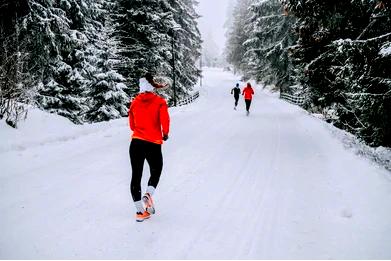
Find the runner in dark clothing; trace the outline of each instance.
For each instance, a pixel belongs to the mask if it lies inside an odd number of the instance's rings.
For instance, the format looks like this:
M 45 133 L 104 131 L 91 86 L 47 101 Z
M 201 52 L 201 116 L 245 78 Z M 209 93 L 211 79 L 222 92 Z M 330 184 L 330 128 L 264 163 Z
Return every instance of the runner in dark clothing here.
M 231 94 L 234 94 L 235 103 L 234 110 L 236 110 L 236 106 L 237 107 L 240 94 L 241 91 L 239 87 L 239 83 L 237 83 L 236 86 L 237 87 L 235 87 L 231 90 Z

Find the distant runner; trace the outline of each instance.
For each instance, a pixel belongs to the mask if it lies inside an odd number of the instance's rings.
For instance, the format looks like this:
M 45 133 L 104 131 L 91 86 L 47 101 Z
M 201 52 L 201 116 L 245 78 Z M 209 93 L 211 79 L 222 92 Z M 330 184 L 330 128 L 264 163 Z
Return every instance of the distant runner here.
M 246 105 L 246 115 L 248 116 L 250 112 L 249 110 L 251 105 L 252 97 L 253 94 L 254 96 L 254 91 L 250 83 L 247 83 L 247 85 L 243 90 L 242 95 L 244 95 L 244 97 Z
M 237 87 L 235 87 L 231 90 L 231 94 L 234 94 L 235 103 L 234 110 L 236 110 L 236 106 L 237 107 L 240 94 L 241 91 L 239 87 L 239 83 L 237 83 L 236 86 Z

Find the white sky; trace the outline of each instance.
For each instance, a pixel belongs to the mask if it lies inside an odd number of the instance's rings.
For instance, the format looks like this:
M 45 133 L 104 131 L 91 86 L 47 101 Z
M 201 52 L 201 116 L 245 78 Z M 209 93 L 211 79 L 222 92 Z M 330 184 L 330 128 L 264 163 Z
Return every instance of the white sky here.
M 197 9 L 198 13 L 202 16 L 199 20 L 199 26 L 203 39 L 207 36 L 209 31 L 213 36 L 214 40 L 221 52 L 225 45 L 226 40 L 225 35 L 225 28 L 223 27 L 226 20 L 228 4 L 231 0 L 199 0 L 199 5 Z

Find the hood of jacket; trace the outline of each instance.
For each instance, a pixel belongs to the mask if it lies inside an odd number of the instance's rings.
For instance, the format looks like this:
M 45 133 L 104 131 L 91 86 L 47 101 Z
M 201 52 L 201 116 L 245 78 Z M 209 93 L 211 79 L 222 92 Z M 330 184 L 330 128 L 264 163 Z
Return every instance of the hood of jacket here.
M 142 103 L 150 103 L 156 101 L 154 100 L 161 97 L 152 92 L 142 92 L 144 93 L 140 93 L 137 95 L 135 100 Z

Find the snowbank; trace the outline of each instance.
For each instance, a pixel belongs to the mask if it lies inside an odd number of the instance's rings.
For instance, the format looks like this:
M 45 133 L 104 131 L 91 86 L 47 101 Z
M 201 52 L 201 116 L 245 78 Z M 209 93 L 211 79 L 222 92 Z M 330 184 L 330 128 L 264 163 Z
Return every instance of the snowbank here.
M 118 124 L 118 120 L 93 124 L 83 125 L 76 125 L 64 117 L 54 114 L 47 113 L 36 108 L 30 108 L 28 112 L 27 119 L 18 123 L 18 128 L 16 129 L 9 127 L 4 121 L 0 121 L 0 136 L 2 141 L 0 144 L 0 153 L 4 153 L 10 151 L 22 151 L 28 148 L 77 139 L 81 137 L 102 131 L 102 125 L 107 125 Z
M 352 151 L 357 155 L 367 158 L 373 161 L 391 171 L 391 148 L 386 148 L 381 146 L 374 148 L 369 146 L 365 144 L 352 134 L 338 128 L 324 121 L 325 126 L 331 131 L 333 135 L 339 139 L 344 145 L 344 147 Z

